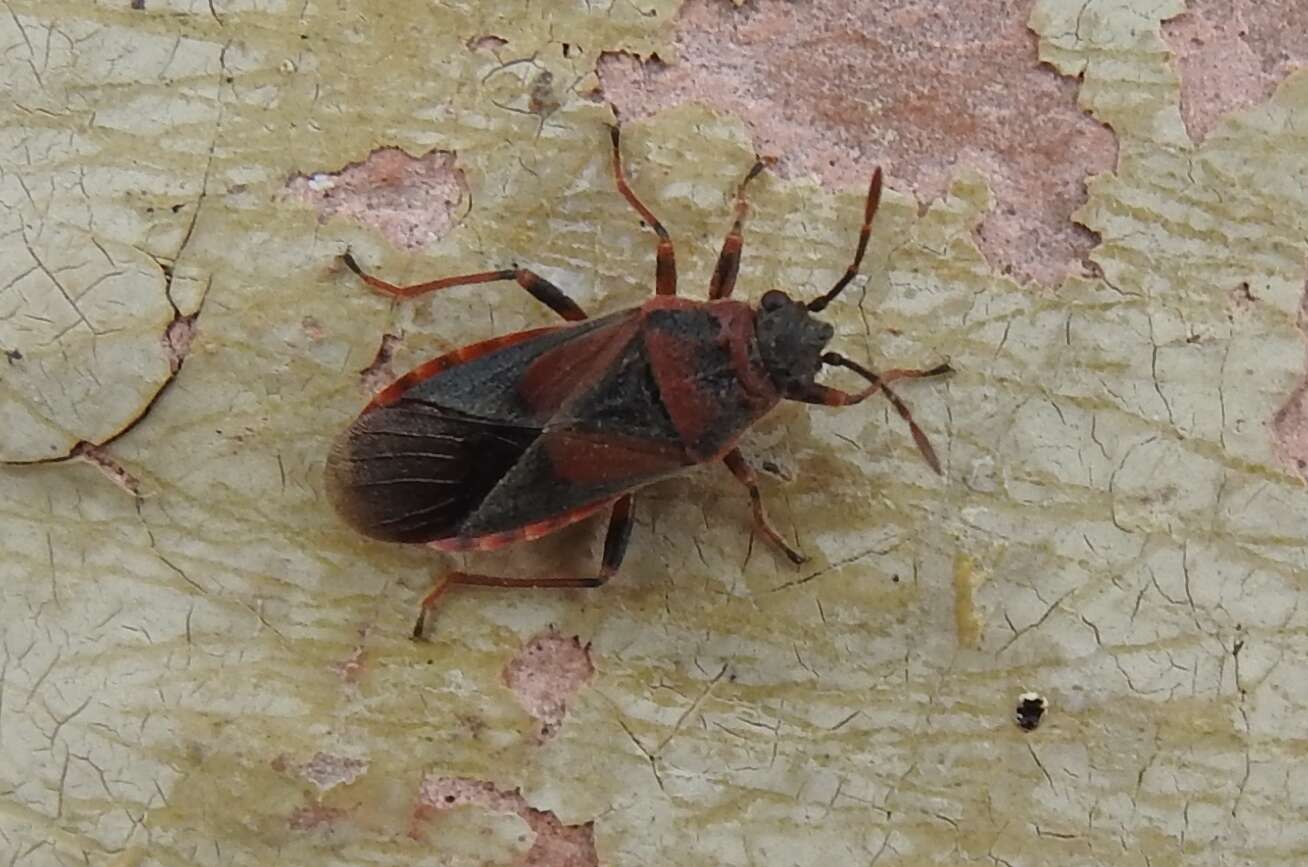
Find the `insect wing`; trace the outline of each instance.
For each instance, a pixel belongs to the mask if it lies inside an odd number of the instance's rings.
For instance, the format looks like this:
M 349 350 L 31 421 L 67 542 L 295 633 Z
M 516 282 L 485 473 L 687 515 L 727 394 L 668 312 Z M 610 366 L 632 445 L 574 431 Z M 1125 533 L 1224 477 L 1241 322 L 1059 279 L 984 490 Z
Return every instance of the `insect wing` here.
M 483 522 L 475 519 L 490 494 L 530 451 L 559 402 L 565 401 L 586 377 L 586 366 L 602 361 L 607 343 L 631 339 L 630 314 L 616 314 L 600 319 L 513 334 L 465 347 L 419 366 L 382 391 L 335 443 L 327 465 L 328 491 L 345 520 L 362 534 L 388 542 L 419 542 L 480 535 Z M 523 385 L 525 372 L 557 370 L 558 378 L 540 377 L 550 390 Z M 535 503 L 549 512 L 550 505 L 537 496 Z M 491 506 L 491 515 L 501 515 L 503 508 Z
M 362 414 L 337 441 L 328 459 L 328 490 L 343 517 L 363 535 L 394 542 L 423 542 L 456 534 L 462 524 L 537 438 L 540 429 L 510 425 L 465 416 L 418 401 L 404 399 Z

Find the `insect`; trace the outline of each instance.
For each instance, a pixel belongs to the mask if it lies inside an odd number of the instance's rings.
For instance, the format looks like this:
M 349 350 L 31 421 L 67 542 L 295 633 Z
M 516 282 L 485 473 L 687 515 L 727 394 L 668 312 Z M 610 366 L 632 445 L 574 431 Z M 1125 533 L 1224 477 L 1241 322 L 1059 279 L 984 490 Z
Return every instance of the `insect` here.
M 426 616 L 453 585 L 508 587 L 599 587 L 617 572 L 631 537 L 634 491 L 702 464 L 721 461 L 749 493 L 755 526 L 796 564 L 805 561 L 769 521 L 754 471 L 736 446 L 739 436 L 784 399 L 835 407 L 853 405 L 880 391 L 905 420 L 926 462 L 939 474 L 940 464 L 926 436 L 889 383 L 950 372 L 946 363 L 927 370 L 899 369 L 878 373 L 825 348 L 835 329 L 813 315 L 824 310 L 858 274 L 881 195 L 881 169 L 872 173 L 854 260 L 830 291 L 804 303 L 775 288 L 762 295 L 757 308 L 731 298 L 740 262 L 747 186 L 764 168 L 757 161 L 735 191 L 735 219 L 721 249 L 705 302 L 678 297 L 675 254 L 670 234 L 627 184 L 622 165 L 619 129 L 611 127 L 612 161 L 617 189 L 657 236 L 655 296 L 637 307 L 592 319 L 560 289 L 533 271 L 515 267 L 399 287 L 364 272 L 347 250 L 342 262 L 371 288 L 399 299 L 470 284 L 513 281 L 567 322 L 492 338 L 427 361 L 381 390 L 335 442 L 327 462 L 327 489 L 341 517 L 364 536 L 396 543 L 422 543 L 446 552 L 496 549 L 513 542 L 537 539 L 606 509 L 610 514 L 600 567 L 594 578 L 563 575 L 517 578 L 453 571 L 423 599 L 413 636 L 422 637 Z M 824 365 L 849 369 L 867 381 L 865 389 L 851 393 L 818 383 L 815 377 Z

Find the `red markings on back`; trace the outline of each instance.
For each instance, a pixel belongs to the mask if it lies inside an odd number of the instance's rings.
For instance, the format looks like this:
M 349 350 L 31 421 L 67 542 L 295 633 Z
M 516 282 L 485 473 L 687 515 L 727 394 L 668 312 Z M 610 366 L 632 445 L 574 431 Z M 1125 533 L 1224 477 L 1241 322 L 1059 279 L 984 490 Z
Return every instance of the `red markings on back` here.
M 572 396 L 595 384 L 619 355 L 634 335 L 639 322 L 633 310 L 631 315 L 572 339 L 544 352 L 527 366 L 519 381 L 518 393 L 530 408 L 545 418 L 553 414 Z
M 673 472 L 691 463 L 682 448 L 652 441 L 614 435 L 610 433 L 573 430 L 545 432 L 540 442 L 553 467 L 555 478 L 584 486 L 595 486 L 621 479 L 631 480 L 632 488 L 654 477 Z
M 688 449 L 702 439 L 716 413 L 716 401 L 712 395 L 695 388 L 698 369 L 695 343 L 670 332 L 646 329 L 643 337 L 652 372 L 662 399 L 674 426 Z
M 650 366 L 664 405 L 689 454 L 697 461 L 709 460 L 723 449 L 715 449 L 713 454 L 703 453 L 698 444 L 723 440 L 712 435 L 724 423 L 742 430 L 754 419 L 733 418 L 731 408 L 724 406 L 724 396 L 705 386 L 706 374 L 722 371 L 706 371 L 705 345 L 691 336 L 684 336 L 671 329 L 654 328 L 646 325 L 641 332 Z M 758 417 L 777 403 L 779 396 L 765 372 L 754 365 L 747 349 L 753 343 L 754 313 L 746 304 L 733 301 L 719 301 L 706 304 L 676 299 L 655 298 L 643 306 L 642 312 L 672 309 L 701 311 L 711 317 L 718 327 L 716 346 L 724 354 L 738 388 L 736 394 Z M 726 448 L 737 438 L 733 435 L 726 438 Z

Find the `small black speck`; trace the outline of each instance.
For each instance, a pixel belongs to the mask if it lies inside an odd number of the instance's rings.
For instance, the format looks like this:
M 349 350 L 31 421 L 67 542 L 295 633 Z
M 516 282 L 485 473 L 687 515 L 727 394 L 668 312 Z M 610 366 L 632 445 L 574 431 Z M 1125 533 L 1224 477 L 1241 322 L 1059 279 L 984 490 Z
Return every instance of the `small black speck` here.
M 445 803 L 454 803 L 456 799 L 454 795 L 446 795 L 444 799 Z
M 900 577 L 898 574 L 894 574 L 891 579 L 892 583 L 896 583 L 896 584 L 900 582 Z
M 5 350 L 5 354 L 10 364 L 12 364 L 23 359 L 22 353 L 16 349 Z
M 227 76 L 223 79 L 226 83 L 230 84 L 234 82 L 234 78 L 231 76 Z
M 134 10 L 141 10 L 145 9 L 145 0 L 131 0 L 130 8 Z
M 1044 697 L 1036 693 L 1025 693 L 1019 697 L 1015 713 L 1015 720 L 1019 728 L 1027 732 L 1034 731 L 1040 725 L 1048 707 L 1048 702 Z
M 177 213 L 184 207 L 184 203 L 179 203 L 172 206 L 170 210 L 175 214 Z

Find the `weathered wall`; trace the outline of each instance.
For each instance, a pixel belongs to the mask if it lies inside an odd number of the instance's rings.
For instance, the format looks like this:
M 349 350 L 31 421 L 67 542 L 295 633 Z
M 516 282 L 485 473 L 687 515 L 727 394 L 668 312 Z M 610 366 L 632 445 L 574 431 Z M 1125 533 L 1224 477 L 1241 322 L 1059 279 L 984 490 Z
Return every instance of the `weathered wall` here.
M 1301 609 L 1308 496 L 1296 475 L 1297 403 L 1281 416 L 1283 462 L 1276 459 L 1271 424 L 1302 376 L 1301 301 L 1308 227 L 1308 79 L 1262 19 L 1235 33 L 1207 2 L 1185 18 L 1180 0 L 968 3 L 996 26 L 954 31 L 889 1 L 824 5 L 807 43 L 774 3 L 579 2 L 385 3 L 9 0 L 0 16 L 0 461 L 0 860 L 19 865 L 357 863 L 590 865 L 1067 864 L 1300 864 L 1304 855 L 1307 617 Z M 321 493 L 325 447 L 378 382 L 441 350 L 550 319 L 512 288 L 475 287 L 398 305 L 364 291 L 335 261 L 344 248 L 398 283 L 519 262 L 537 268 L 597 313 L 637 303 L 651 286 L 653 241 L 613 189 L 606 144 L 612 102 L 623 112 L 633 183 L 677 238 L 684 294 L 703 295 L 739 179 L 759 150 L 779 163 L 753 187 L 740 291 L 825 289 L 849 261 L 866 170 L 885 161 L 890 182 L 862 279 L 829 312 L 841 351 L 879 366 L 954 363 L 948 381 L 902 388 L 946 464 L 935 478 L 889 407 L 782 408 L 747 441 L 776 522 L 812 560 L 797 570 L 749 533 L 748 500 L 715 466 L 642 494 L 631 552 L 620 577 L 599 591 L 452 593 L 426 646 L 407 640 L 417 599 L 457 558 L 363 542 L 338 525 Z M 592 567 L 600 532 L 588 523 L 547 541 L 467 562 L 512 574 Z M 1183 87 L 1163 28 L 1175 39 L 1240 43 L 1243 79 Z M 828 75 L 759 72 L 759 35 L 784 42 L 792 64 L 846 63 Z M 899 57 L 877 92 L 836 44 L 855 32 L 859 58 Z M 1024 734 L 1011 717 L 1024 690 L 1049 698 L 1045 724 Z M 941 80 L 953 91 L 957 127 L 927 110 Z M 708 64 L 692 27 L 720 27 L 721 64 Z M 1055 121 L 1003 131 L 1036 101 Z M 1186 48 L 1186 70 L 1203 76 L 1206 55 Z

